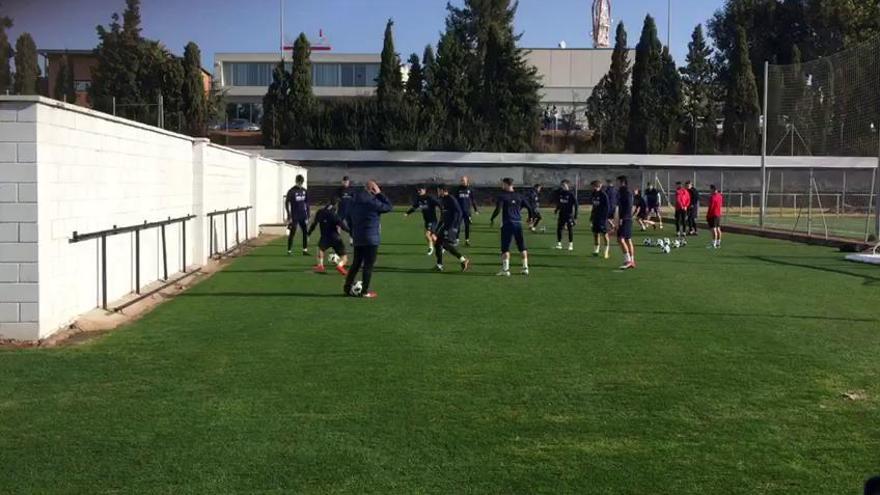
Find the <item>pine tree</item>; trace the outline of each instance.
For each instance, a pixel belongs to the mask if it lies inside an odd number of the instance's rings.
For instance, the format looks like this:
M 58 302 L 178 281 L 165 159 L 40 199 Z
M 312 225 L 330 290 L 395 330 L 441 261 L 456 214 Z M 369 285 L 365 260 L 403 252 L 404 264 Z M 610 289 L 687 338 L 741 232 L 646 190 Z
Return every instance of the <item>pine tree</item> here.
M 183 62 L 184 81 L 182 89 L 182 100 L 186 132 L 192 136 L 206 136 L 207 104 L 207 96 L 205 92 L 203 75 L 201 67 L 201 57 L 200 50 L 197 44 L 190 42 L 185 46 Z
M 280 60 L 273 71 L 273 80 L 263 98 L 263 113 L 261 126 L 264 145 L 268 148 L 279 148 L 283 143 L 282 141 L 284 122 L 285 93 L 288 87 L 289 76 L 286 72 L 283 60 Z
M 640 40 L 637 46 L 633 74 L 631 107 L 627 143 L 627 151 L 631 153 L 643 154 L 655 152 L 660 141 L 657 117 L 660 110 L 659 80 L 662 69 L 661 50 L 661 44 L 657 36 L 657 28 L 653 17 L 647 15 L 645 20 Z
M 315 100 L 312 89 L 311 47 L 308 39 L 304 33 L 300 33 L 294 44 L 292 67 L 289 77 L 289 90 L 287 99 L 282 91 L 281 106 L 284 123 L 282 127 L 282 140 L 284 144 L 298 148 L 307 147 L 315 131 L 308 125 L 316 109 Z
M 662 50 L 661 61 L 662 67 L 659 77 L 658 83 L 660 110 L 658 117 L 660 128 L 658 134 L 659 138 L 653 150 L 661 152 L 676 152 L 682 116 L 682 100 L 681 77 L 667 46 Z
M 89 92 L 89 97 L 95 109 L 109 113 L 113 106 L 112 102 L 115 97 L 119 115 L 138 120 L 147 120 L 147 113 L 142 106 L 146 101 L 141 82 L 147 67 L 155 64 L 146 63 L 142 58 L 145 54 L 144 40 L 140 38 L 139 11 L 139 2 L 135 0 L 126 0 L 127 8 L 123 15 L 125 19 L 125 28 L 121 23 L 119 14 L 113 13 L 109 27 L 97 26 L 99 43 L 94 52 L 98 62 L 93 71 L 93 77 Z
M 39 69 L 37 59 L 36 45 L 32 37 L 29 33 L 23 33 L 19 37 L 16 43 L 15 54 L 15 60 L 16 70 L 14 78 L 14 93 L 22 95 L 34 95 L 38 93 L 37 86 L 39 75 Z
M 0 94 L 5 94 L 8 89 L 11 89 L 12 83 L 11 71 L 9 61 L 13 55 L 13 51 L 10 44 L 6 30 L 13 27 L 13 23 L 12 19 L 6 16 L 0 16 Z
M 693 31 L 688 53 L 686 58 L 687 66 L 681 69 L 683 102 L 684 126 L 687 137 L 687 148 L 690 153 L 714 153 L 716 149 L 716 129 L 715 124 L 717 107 L 715 73 L 711 62 L 712 50 L 704 38 L 702 25 L 697 25 Z
M 468 60 L 466 50 L 461 40 L 454 31 L 447 30 L 439 40 L 436 60 L 431 71 L 433 82 L 429 87 L 429 106 L 437 112 L 437 124 L 440 130 L 436 146 L 445 150 L 467 151 L 471 149 L 468 133 L 472 115 L 470 101 L 473 89 L 468 74 Z
M 386 25 L 380 68 L 377 83 L 378 120 L 380 136 L 380 146 L 384 149 L 399 149 L 405 146 L 404 132 L 407 128 L 412 129 L 402 121 L 407 111 L 404 107 L 402 74 L 400 69 L 401 65 L 399 56 L 395 50 L 393 35 L 393 20 L 389 19 Z
M 610 71 L 600 80 L 587 102 L 587 114 L 590 127 L 599 135 L 603 152 L 619 152 L 623 151 L 629 124 L 629 116 L 631 100 L 629 82 L 632 72 L 629 57 L 629 49 L 627 43 L 627 35 L 624 25 L 621 21 L 617 27 L 615 44 Z
M 749 56 L 748 40 L 745 29 L 741 25 L 737 30 L 737 40 L 735 52 L 731 61 L 724 112 L 725 121 L 722 140 L 725 152 L 733 154 L 748 154 L 757 152 L 758 124 L 758 118 L 760 114 L 760 108 L 758 102 L 758 89 Z
M 53 96 L 56 100 L 63 101 L 69 103 L 76 103 L 76 95 L 73 68 L 68 55 L 65 53 L 60 60 L 60 64 L 56 78 Z

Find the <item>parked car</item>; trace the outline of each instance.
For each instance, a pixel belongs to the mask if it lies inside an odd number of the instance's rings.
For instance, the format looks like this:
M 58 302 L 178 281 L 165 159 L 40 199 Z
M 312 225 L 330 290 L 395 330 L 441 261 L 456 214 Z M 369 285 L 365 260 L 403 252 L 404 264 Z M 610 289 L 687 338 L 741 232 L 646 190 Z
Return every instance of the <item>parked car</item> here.
M 251 122 L 246 119 L 235 119 L 218 125 L 216 130 L 223 130 L 243 132 L 258 132 L 262 129 L 259 125 Z

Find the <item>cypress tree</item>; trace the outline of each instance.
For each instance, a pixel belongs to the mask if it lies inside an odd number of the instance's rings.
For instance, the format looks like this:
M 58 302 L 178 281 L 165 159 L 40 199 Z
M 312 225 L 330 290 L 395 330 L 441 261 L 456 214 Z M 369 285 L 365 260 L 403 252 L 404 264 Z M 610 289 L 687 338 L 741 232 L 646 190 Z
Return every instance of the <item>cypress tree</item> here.
M 73 68 L 68 55 L 65 53 L 60 60 L 60 64 L 55 83 L 53 96 L 56 100 L 63 101 L 70 103 L 76 103 L 76 95 Z
M 760 112 L 758 101 L 758 89 L 751 63 L 749 57 L 748 41 L 745 29 L 740 25 L 737 29 L 736 47 L 730 65 L 726 98 L 724 112 L 725 119 L 722 140 L 725 151 L 732 154 L 742 154 L 753 153 L 757 151 L 758 126 L 758 119 Z
M 283 114 L 284 100 L 283 93 L 287 87 L 288 76 L 285 69 L 283 60 L 280 60 L 273 72 L 273 80 L 263 98 L 263 113 L 261 126 L 262 130 L 263 143 L 268 148 L 279 148 L 282 144 L 282 129 L 284 125 L 284 112 Z
M 11 88 L 12 82 L 11 71 L 9 61 L 12 57 L 13 53 L 6 30 L 14 26 L 12 19 L 7 16 L 0 16 L 0 94 L 5 94 L 7 90 Z
M 653 18 L 649 14 L 645 19 L 640 41 L 637 46 L 633 73 L 631 107 L 627 143 L 627 151 L 631 153 L 644 154 L 654 152 L 658 140 L 658 123 L 657 118 L 660 107 L 659 80 L 662 69 L 661 50 L 661 44 L 657 36 L 657 28 Z
M 39 70 L 37 58 L 36 46 L 32 37 L 29 33 L 22 33 L 16 42 L 15 55 L 16 72 L 14 78 L 14 92 L 21 95 L 33 95 L 37 94 L 37 86 L 39 75 Z
M 402 79 L 400 58 L 395 49 L 393 37 L 393 20 L 389 19 L 386 25 L 380 68 L 377 83 L 378 118 L 380 137 L 380 146 L 384 149 L 398 149 L 404 145 L 404 139 L 402 135 L 405 127 L 401 121 L 406 112 L 404 108 L 403 91 L 404 87 Z
M 146 112 L 139 105 L 143 105 L 146 101 L 141 81 L 144 77 L 144 71 L 150 64 L 143 60 L 145 53 L 144 40 L 140 39 L 139 4 L 138 0 L 127 0 L 124 14 L 125 26 L 121 24 L 119 14 L 113 13 L 109 27 L 97 26 L 99 43 L 94 52 L 98 62 L 93 69 L 92 83 L 89 90 L 89 97 L 95 109 L 109 113 L 112 109 L 112 101 L 115 96 L 118 109 L 117 113 L 125 117 L 141 120 L 146 120 Z
M 442 141 L 442 136 L 438 136 L 443 118 L 443 111 L 439 100 L 433 96 L 435 89 L 435 79 L 436 61 L 433 48 L 430 44 L 425 47 L 422 58 L 423 86 L 421 97 L 421 110 L 417 127 L 419 132 L 417 150 L 432 149 Z
M 315 131 L 309 125 L 315 110 L 315 100 L 312 89 L 312 71 L 310 59 L 311 47 L 307 37 L 304 33 L 300 33 L 294 44 L 292 68 L 289 77 L 289 92 L 286 98 L 282 86 L 281 97 L 283 112 L 282 141 L 287 145 L 298 148 L 307 147 Z
M 715 151 L 716 129 L 715 125 L 716 115 L 716 95 L 714 71 L 711 63 L 712 49 L 706 42 L 703 32 L 702 25 L 697 25 L 693 31 L 686 60 L 687 65 L 681 71 L 683 102 L 684 126 L 687 136 L 686 140 L 688 151 L 692 153 L 711 153 Z
M 681 77 L 668 48 L 664 46 L 661 57 L 662 67 L 658 83 L 660 110 L 658 117 L 660 126 L 658 134 L 658 139 L 652 147 L 652 151 L 659 152 L 675 152 L 681 125 L 682 103 Z
M 610 70 L 598 83 L 587 102 L 587 112 L 589 123 L 592 129 L 598 133 L 603 145 L 603 151 L 614 152 L 623 151 L 629 124 L 629 116 L 631 100 L 629 82 L 632 72 L 627 41 L 627 33 L 624 25 L 621 21 L 617 27 L 615 45 Z
M 410 98 L 419 99 L 424 91 L 424 72 L 419 57 L 416 53 L 412 53 L 409 58 L 409 76 L 406 82 L 405 88 L 407 94 Z
M 192 136 L 204 136 L 206 132 L 207 108 L 207 96 L 205 92 L 203 76 L 201 68 L 201 57 L 200 50 L 197 44 L 190 42 L 185 46 L 183 62 L 184 81 L 182 89 L 182 100 L 186 132 Z

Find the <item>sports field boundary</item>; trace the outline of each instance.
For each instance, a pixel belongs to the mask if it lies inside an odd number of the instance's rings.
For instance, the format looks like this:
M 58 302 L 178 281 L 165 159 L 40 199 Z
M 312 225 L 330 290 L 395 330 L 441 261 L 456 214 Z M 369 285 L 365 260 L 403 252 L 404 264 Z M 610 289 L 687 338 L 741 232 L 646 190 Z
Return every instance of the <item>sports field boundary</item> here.
M 748 235 L 778 240 L 796 242 L 805 244 L 829 247 L 839 249 L 845 252 L 862 252 L 870 249 L 874 246 L 872 243 L 839 237 L 830 236 L 826 238 L 822 237 L 812 236 L 804 233 L 764 228 L 766 229 L 735 224 L 722 224 L 722 232 L 729 233 Z M 708 230 L 708 224 L 704 222 L 697 223 L 701 229 Z M 674 226 L 674 219 L 665 218 L 664 222 Z

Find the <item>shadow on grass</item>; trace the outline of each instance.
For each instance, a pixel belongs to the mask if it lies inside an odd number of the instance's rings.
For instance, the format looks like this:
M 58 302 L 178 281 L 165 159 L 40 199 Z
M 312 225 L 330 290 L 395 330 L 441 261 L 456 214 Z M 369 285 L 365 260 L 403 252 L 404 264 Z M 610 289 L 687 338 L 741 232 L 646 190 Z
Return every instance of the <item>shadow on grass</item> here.
M 876 285 L 880 284 L 880 277 L 873 276 L 825 266 L 796 263 L 791 261 L 787 261 L 777 258 L 761 256 L 748 256 L 748 258 L 772 264 L 791 267 L 802 268 L 840 275 L 845 275 L 862 279 L 865 285 Z
M 482 273 L 473 271 L 461 272 L 458 268 L 458 264 L 456 261 L 455 265 L 448 265 L 447 271 L 439 272 L 431 268 L 420 269 L 412 268 L 378 267 L 375 268 L 374 273 L 416 274 L 419 275 L 431 275 L 446 276 L 451 275 L 477 277 L 493 277 L 495 274 L 487 273 Z
M 185 298 L 200 298 L 229 297 L 234 298 L 238 297 L 259 298 L 314 298 L 318 299 L 331 298 L 342 299 L 348 297 L 341 293 L 337 294 L 294 292 L 215 292 L 213 293 L 183 293 L 176 297 Z
M 781 319 L 796 319 L 805 320 L 828 321 L 860 323 L 869 323 L 880 322 L 878 319 L 862 318 L 832 317 L 809 315 L 773 314 L 743 313 L 744 314 L 713 312 L 683 311 L 678 312 L 674 311 L 650 311 L 628 310 L 627 314 L 654 316 L 668 316 L 681 317 L 686 316 L 709 317 L 738 318 L 758 318 Z

